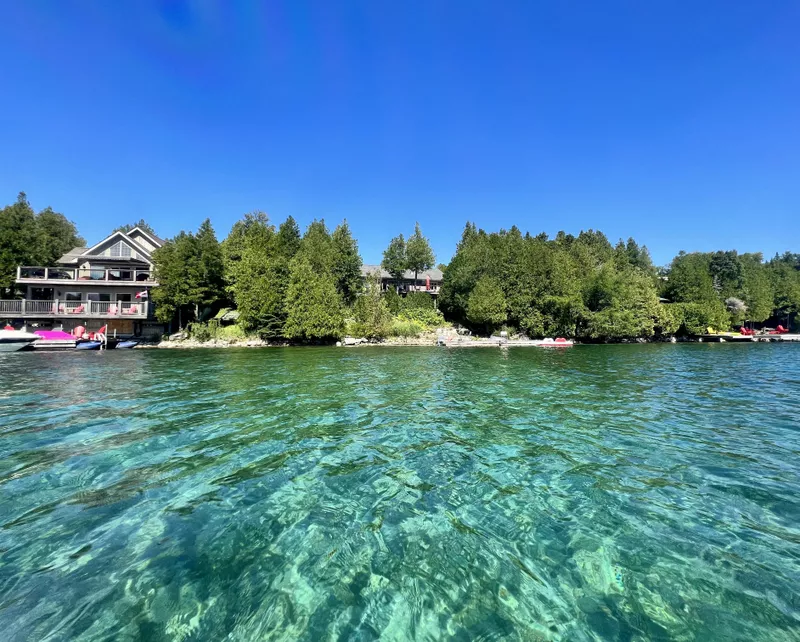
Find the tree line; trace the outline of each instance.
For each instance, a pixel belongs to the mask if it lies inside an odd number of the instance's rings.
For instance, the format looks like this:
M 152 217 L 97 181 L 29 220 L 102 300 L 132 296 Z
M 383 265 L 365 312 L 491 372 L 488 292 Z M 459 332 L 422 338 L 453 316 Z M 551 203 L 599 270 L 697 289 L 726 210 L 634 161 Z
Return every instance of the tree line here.
M 219 243 L 209 220 L 204 221 L 196 233 L 182 232 L 154 252 L 155 275 L 160 285 L 152 292 L 157 318 L 166 323 L 177 322 L 178 328 L 192 322 L 194 330 L 220 307 L 233 306 L 238 314 L 237 323 L 243 333 L 269 339 L 285 339 L 301 342 L 327 341 L 349 334 L 379 339 L 394 334 L 410 336 L 443 324 L 444 320 L 429 294 L 419 293 L 401 298 L 395 290 L 384 291 L 379 274 L 362 275 L 362 262 L 357 243 L 346 220 L 330 231 L 324 220 L 314 220 L 302 234 L 296 222 L 291 216 L 276 227 L 264 212 L 252 212 L 236 222 L 225 239 Z M 434 255 L 418 224 L 407 241 L 400 237 L 393 240 L 384 260 L 384 264 L 399 280 L 407 268 L 418 273 L 432 266 Z
M 746 324 L 794 325 L 800 308 L 800 254 L 786 253 L 766 261 L 760 253 L 714 252 L 679 253 L 667 267 L 655 267 L 647 249 L 632 238 L 613 245 L 601 231 L 587 230 L 575 236 L 562 231 L 550 239 L 545 233 L 534 236 L 516 228 L 489 233 L 468 222 L 449 265 L 439 265 L 445 274 L 436 306 L 428 293 L 411 293 L 401 298 L 394 288 L 384 289 L 379 275 L 363 276 L 358 244 L 345 220 L 331 231 L 323 220 L 315 220 L 302 232 L 292 216 L 275 226 L 264 212 L 254 212 L 237 221 L 221 243 L 208 219 L 194 232 L 182 232 L 154 252 L 155 273 L 160 285 L 151 292 L 158 320 L 180 327 L 205 321 L 223 306 L 237 309 L 240 331 L 266 338 L 324 342 L 348 334 L 378 338 L 394 334 L 409 336 L 452 321 L 480 333 L 491 333 L 503 328 L 533 337 L 560 336 L 599 341 L 703 333 L 709 328 L 726 330 Z M 71 248 L 85 244 L 72 223 L 49 207 L 35 214 L 23 192 L 15 203 L 0 210 L 0 288 L 11 292 L 17 265 L 51 265 Z M 417 223 L 411 236 L 394 236 L 383 253 L 382 266 L 398 283 L 409 270 L 416 276 L 434 265 L 435 255 Z
M 680 334 L 703 334 L 710 328 L 722 331 L 747 323 L 785 323 L 800 310 L 800 255 L 787 253 L 764 263 L 762 254 L 739 254 L 734 251 L 707 253 L 680 253 L 667 267 L 656 269 L 646 248 L 631 238 L 612 245 L 604 234 L 590 229 L 575 236 L 560 231 L 552 240 L 545 234 L 530 236 L 515 228 L 490 234 L 467 223 L 453 259 L 446 268 L 439 303 L 447 318 L 489 332 L 504 325 L 532 336 L 567 336 L 587 340 L 614 340 Z

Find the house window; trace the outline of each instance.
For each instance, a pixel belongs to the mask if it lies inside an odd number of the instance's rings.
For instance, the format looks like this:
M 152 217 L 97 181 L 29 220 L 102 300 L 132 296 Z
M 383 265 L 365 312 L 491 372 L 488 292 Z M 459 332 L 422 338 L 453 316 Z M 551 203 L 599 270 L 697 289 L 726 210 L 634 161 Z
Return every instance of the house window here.
M 31 300 L 53 300 L 53 288 L 30 288 L 30 296 Z
M 81 301 L 81 293 L 79 292 L 65 292 L 64 300 L 68 301 Z
M 106 302 L 111 302 L 111 293 L 87 293 L 87 301 Z
M 130 303 L 132 300 L 132 296 L 129 292 L 125 294 L 116 294 L 117 302 L 126 302 Z
M 110 249 L 110 257 L 132 257 L 132 252 L 131 247 L 122 241 L 118 241 L 117 243 L 113 245 Z

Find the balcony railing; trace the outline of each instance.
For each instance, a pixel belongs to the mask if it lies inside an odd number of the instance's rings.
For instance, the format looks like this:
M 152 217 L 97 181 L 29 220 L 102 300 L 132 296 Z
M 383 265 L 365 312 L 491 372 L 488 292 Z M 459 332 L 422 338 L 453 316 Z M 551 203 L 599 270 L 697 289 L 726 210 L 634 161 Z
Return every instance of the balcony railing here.
M 118 318 L 141 319 L 147 318 L 149 310 L 149 302 L 119 302 L 49 300 L 45 301 L 18 299 L 16 300 L 0 300 L 0 318 L 39 317 L 69 317 Z
M 28 267 L 22 266 L 17 268 L 17 282 L 69 281 L 78 283 L 88 281 L 93 282 L 134 283 L 151 285 L 155 283 L 153 273 L 149 270 L 141 270 L 122 268 L 100 269 L 102 268 L 71 268 L 49 267 Z

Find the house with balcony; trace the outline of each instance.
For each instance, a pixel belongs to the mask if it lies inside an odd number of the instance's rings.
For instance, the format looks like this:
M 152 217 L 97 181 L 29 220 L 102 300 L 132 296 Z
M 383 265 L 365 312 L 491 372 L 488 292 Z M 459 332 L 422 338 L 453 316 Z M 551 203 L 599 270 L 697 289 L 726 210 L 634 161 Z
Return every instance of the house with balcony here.
M 414 272 L 407 269 L 402 278 L 399 282 L 388 272 L 378 265 L 362 265 L 362 276 L 365 277 L 379 271 L 381 278 L 381 287 L 384 292 L 392 288 L 396 288 L 398 293 L 404 296 L 408 293 L 413 291 L 424 292 L 429 294 L 434 297 L 438 297 L 443 278 L 443 274 L 441 270 L 434 268 L 418 273 L 416 280 Z
M 152 253 L 164 244 L 163 240 L 137 226 L 128 232 L 117 231 L 93 246 L 75 248 L 63 256 L 52 266 L 21 266 L 17 268 L 16 287 L 23 297 L 17 299 L 0 301 L 0 321 L 18 326 L 23 324 L 29 328 L 48 329 L 55 328 L 70 332 L 77 326 L 83 326 L 92 332 L 107 324 L 109 333 L 138 336 L 154 335 L 163 331 L 163 325 L 155 322 L 148 290 L 158 285 L 153 274 Z

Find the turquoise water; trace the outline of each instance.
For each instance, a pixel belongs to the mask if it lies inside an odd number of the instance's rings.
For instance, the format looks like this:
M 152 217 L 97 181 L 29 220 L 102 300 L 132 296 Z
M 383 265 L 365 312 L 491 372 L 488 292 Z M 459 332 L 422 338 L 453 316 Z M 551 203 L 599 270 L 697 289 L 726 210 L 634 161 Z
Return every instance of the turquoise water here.
M 185 641 L 204 640 L 799 640 L 800 632 L 800 345 L 732 345 L 579 346 L 569 351 L 413 348 L 217 350 L 0 355 L 0 628 L 3 641 L 110 640 Z

